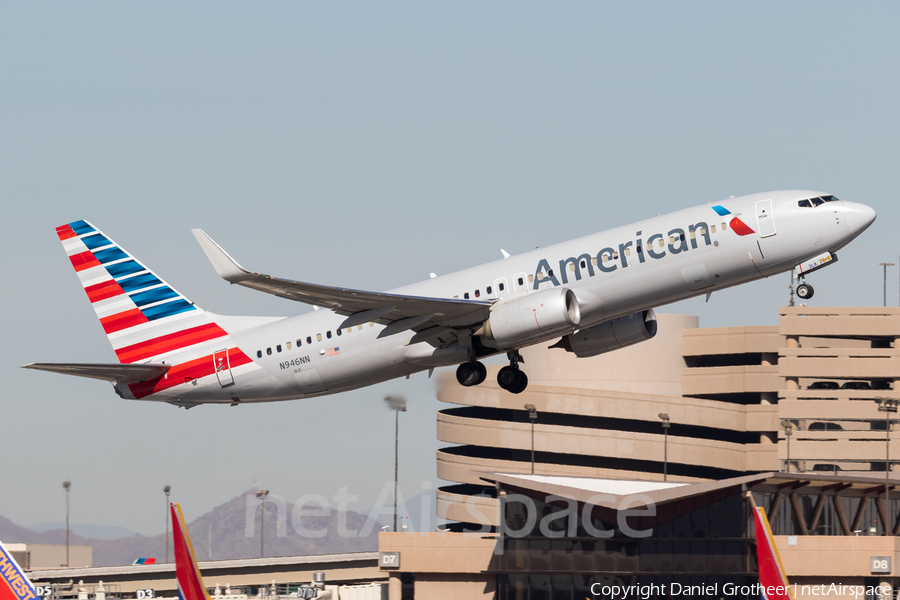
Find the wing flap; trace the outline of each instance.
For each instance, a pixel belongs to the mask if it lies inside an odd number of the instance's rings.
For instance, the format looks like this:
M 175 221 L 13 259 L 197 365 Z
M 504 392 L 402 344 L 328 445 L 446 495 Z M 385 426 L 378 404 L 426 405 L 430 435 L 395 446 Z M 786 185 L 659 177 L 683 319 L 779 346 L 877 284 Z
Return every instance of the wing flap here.
M 278 278 L 268 275 L 249 271 L 238 264 L 227 252 L 200 229 L 193 229 L 193 233 L 216 271 L 226 281 L 280 297 L 330 309 L 339 314 L 349 317 L 366 312 L 349 321 L 357 325 L 358 318 L 386 323 L 430 315 L 429 319 L 417 323 L 417 327 L 426 328 L 438 323 L 458 327 L 482 323 L 487 317 L 492 303 L 488 301 L 419 297 L 327 286 Z
M 38 370 L 127 384 L 145 381 L 164 375 L 172 366 L 167 364 L 126 364 L 110 363 L 106 364 L 88 363 L 30 363 L 21 368 Z

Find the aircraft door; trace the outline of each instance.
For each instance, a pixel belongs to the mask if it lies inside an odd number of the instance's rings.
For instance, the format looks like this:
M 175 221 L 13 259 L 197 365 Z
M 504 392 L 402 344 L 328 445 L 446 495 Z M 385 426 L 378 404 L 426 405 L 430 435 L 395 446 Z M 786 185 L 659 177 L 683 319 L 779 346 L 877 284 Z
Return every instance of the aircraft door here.
M 510 291 L 508 282 L 506 278 L 500 278 L 494 281 L 494 287 L 495 293 L 497 297 L 503 297 L 509 295 Z
M 232 372 L 230 368 L 230 363 L 227 349 L 223 349 L 214 352 L 213 356 L 214 370 L 221 387 L 225 388 L 235 384 Z
M 757 220 L 758 229 L 760 237 L 765 238 L 776 234 L 774 216 L 772 210 L 772 199 L 758 201 L 756 204 Z

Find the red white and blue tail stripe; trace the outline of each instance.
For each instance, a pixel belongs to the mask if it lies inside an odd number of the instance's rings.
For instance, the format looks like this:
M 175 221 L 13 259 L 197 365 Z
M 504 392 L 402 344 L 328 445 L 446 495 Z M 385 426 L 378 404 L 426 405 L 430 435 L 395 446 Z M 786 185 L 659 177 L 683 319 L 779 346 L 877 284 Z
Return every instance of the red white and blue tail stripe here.
M 173 540 L 178 590 L 179 600 L 210 600 L 210 597 L 204 585 L 180 507 L 179 503 L 170 503 L 173 528 Z
M 37 596 L 33 585 L 24 572 L 14 559 L 5 546 L 0 541 L 0 600 L 36 600 Z
M 173 365 L 165 376 L 128 386 L 135 398 L 139 399 L 189 381 L 214 374 L 217 369 L 238 367 L 253 361 L 231 343 L 228 333 L 216 323 L 210 314 L 198 307 L 87 221 L 80 220 L 56 228 L 56 232 L 111 344 L 121 364 L 167 363 Z M 213 353 L 209 342 L 220 340 Z M 177 361 L 169 360 L 170 355 L 179 354 Z
M 762 600 L 794 600 L 791 590 L 780 559 L 764 509 L 760 507 L 754 507 L 755 534 L 756 538 L 758 566 Z

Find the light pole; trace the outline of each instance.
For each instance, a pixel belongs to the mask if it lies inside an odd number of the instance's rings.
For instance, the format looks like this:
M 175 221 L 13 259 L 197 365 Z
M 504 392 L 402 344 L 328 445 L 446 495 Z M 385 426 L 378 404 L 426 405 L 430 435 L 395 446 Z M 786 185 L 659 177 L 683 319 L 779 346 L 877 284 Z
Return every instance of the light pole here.
M 785 434 L 787 443 L 787 451 L 786 470 L 789 474 L 790 470 L 790 440 L 792 433 L 793 425 L 790 421 L 785 419 L 781 421 L 781 424 L 784 429 Z
M 895 266 L 895 263 L 889 263 L 885 262 L 883 263 L 879 263 L 880 266 L 883 266 L 884 276 L 884 307 L 886 307 L 886 288 L 887 266 Z
M 264 556 L 264 523 L 265 505 L 265 501 L 269 493 L 269 490 L 259 490 L 256 492 L 256 496 L 261 502 L 261 544 L 260 557 L 263 558 Z
M 886 472 L 885 493 L 885 510 L 888 515 L 891 513 L 889 505 L 889 479 L 891 471 L 889 448 L 889 443 L 890 425 L 891 421 L 889 415 L 898 411 L 898 404 L 900 404 L 900 400 L 885 398 L 875 400 L 878 402 L 878 411 L 885 413 L 886 447 L 886 464 L 885 468 Z M 889 535 L 890 522 L 884 524 L 885 535 Z
M 389 395 L 384 398 L 390 409 L 395 411 L 395 457 L 394 480 L 394 492 L 393 531 L 397 532 L 398 506 L 398 467 L 399 445 L 399 412 L 406 412 L 406 399 L 401 395 Z
M 670 419 L 668 413 L 659 413 L 659 417 L 662 421 L 662 426 L 664 430 L 664 481 L 667 481 L 667 440 L 668 430 L 670 427 Z
M 66 567 L 70 567 L 69 548 L 70 524 L 69 512 L 70 512 L 69 494 L 71 486 L 71 481 L 64 481 L 62 485 L 66 495 Z
M 524 405 L 524 408 L 529 411 L 528 415 L 531 422 L 531 474 L 534 474 L 535 460 L 534 435 L 534 429 L 535 423 L 538 417 L 538 414 L 534 405 L 529 403 L 529 404 Z
M 168 563 L 169 561 L 169 512 L 170 514 L 169 505 L 169 498 L 171 489 L 171 485 L 164 485 L 163 490 L 166 497 L 166 526 L 165 549 L 165 562 Z

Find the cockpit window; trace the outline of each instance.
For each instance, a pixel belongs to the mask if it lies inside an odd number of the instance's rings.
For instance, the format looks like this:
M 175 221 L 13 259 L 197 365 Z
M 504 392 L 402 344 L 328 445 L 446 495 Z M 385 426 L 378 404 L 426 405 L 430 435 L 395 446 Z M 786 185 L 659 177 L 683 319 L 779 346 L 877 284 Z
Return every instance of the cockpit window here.
M 833 196 L 829 196 L 823 196 L 822 199 L 826 202 L 839 201 L 839 199 Z
M 824 204 L 824 200 L 821 198 L 814 198 L 810 200 L 815 206 L 819 206 L 823 204 Z
M 806 199 L 798 202 L 798 206 L 801 207 L 805 207 L 807 208 L 812 207 L 810 200 Z

